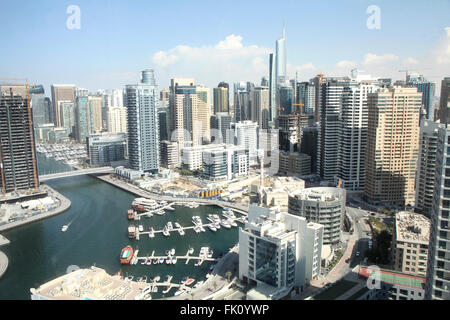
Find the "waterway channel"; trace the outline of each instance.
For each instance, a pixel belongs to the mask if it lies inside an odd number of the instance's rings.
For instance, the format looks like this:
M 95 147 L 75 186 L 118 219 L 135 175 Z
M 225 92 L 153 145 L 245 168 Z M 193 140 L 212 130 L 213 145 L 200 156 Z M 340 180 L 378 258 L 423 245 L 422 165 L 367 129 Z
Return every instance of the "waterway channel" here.
M 2 234 L 12 242 L 0 249 L 9 257 L 9 268 L 0 280 L 0 299 L 30 299 L 30 288 L 35 287 L 64 274 L 73 266 L 88 268 L 93 265 L 104 269 L 111 275 L 121 270 L 125 275 L 154 277 L 159 275 L 162 281 L 166 275 L 173 275 L 173 283 L 179 283 L 183 277 L 189 276 L 199 281 L 204 280 L 212 262 L 205 262 L 199 267 L 194 267 L 195 261 L 191 260 L 187 266 L 182 259 L 175 265 L 120 265 L 119 258 L 121 249 L 129 244 L 135 249 L 139 249 L 139 256 L 151 254 L 154 249 L 156 255 L 164 255 L 165 250 L 174 248 L 177 255 L 185 255 L 190 246 L 195 249 L 194 255 L 198 255 L 201 246 L 209 246 L 214 252 L 214 257 L 226 252 L 238 242 L 238 228 L 221 229 L 214 233 L 206 227 L 206 232 L 197 234 L 192 230 L 186 230 L 184 237 L 173 231 L 169 238 L 157 233 L 152 240 L 145 235 L 138 240 L 130 240 L 127 235 L 128 222 L 126 214 L 135 196 L 93 177 L 87 176 L 78 176 L 46 182 L 71 201 L 71 208 L 62 214 L 13 229 Z M 168 221 L 177 221 L 183 226 L 192 225 L 191 219 L 193 215 L 199 215 L 205 223 L 207 214 L 212 213 L 220 214 L 222 209 L 218 207 L 200 206 L 196 209 L 174 206 L 175 211 L 168 211 L 162 216 L 157 215 L 132 222 L 136 225 L 142 224 L 147 231 L 149 225 L 160 231 Z M 38 154 L 39 172 L 44 173 L 67 170 L 67 166 Z M 71 223 L 67 232 L 61 232 L 61 226 Z M 155 299 L 163 297 L 161 293 L 155 293 L 151 295 Z M 172 289 L 166 296 L 172 296 L 177 289 Z

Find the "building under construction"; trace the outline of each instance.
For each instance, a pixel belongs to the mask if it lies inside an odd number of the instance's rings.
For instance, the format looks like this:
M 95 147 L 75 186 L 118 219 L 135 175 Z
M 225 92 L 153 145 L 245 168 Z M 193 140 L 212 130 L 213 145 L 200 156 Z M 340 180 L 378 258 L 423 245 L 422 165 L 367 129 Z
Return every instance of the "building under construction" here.
M 35 145 L 33 133 L 32 111 L 30 104 L 30 96 L 28 84 L 22 83 L 0 83 L 0 189 L 3 194 L 19 190 L 23 190 L 34 189 L 36 192 L 39 186 Z

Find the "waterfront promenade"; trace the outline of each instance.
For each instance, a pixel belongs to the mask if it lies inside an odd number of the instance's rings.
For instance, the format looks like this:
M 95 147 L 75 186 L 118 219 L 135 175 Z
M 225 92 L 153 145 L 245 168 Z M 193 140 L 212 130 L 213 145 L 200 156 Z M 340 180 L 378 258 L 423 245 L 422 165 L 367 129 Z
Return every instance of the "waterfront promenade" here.
M 63 212 L 70 208 L 71 204 L 70 200 L 65 197 L 47 185 L 43 186 L 43 188 L 47 189 L 48 193 L 52 195 L 56 198 L 59 203 L 58 207 L 55 208 L 44 213 L 39 214 L 16 221 L 9 223 L 0 226 L 0 231 L 2 231 L 10 229 L 26 224 L 43 219 L 54 216 Z
M 249 207 L 247 206 L 237 204 L 224 201 L 207 199 L 197 198 L 190 198 L 174 197 L 165 195 L 157 194 L 142 189 L 136 186 L 121 180 L 113 178 L 109 175 L 105 176 L 95 176 L 99 179 L 131 193 L 138 196 L 161 201 L 161 200 L 181 202 L 196 202 L 200 204 L 210 205 L 214 205 L 219 206 L 223 208 L 228 207 L 235 210 L 247 215 Z

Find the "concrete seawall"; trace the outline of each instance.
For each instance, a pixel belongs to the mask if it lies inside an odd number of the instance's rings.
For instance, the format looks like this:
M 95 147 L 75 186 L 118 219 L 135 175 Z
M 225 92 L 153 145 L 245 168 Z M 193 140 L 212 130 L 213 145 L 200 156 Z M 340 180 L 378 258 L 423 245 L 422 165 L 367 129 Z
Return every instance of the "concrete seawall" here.
M 59 214 L 65 211 L 70 208 L 71 204 L 70 200 L 65 197 L 47 185 L 46 184 L 45 188 L 49 189 L 60 202 L 60 205 L 56 208 L 50 211 L 30 217 L 17 221 L 0 226 L 0 231 L 11 229 L 17 227 L 33 222 L 54 216 Z
M 8 259 L 6 255 L 1 251 L 0 252 L 0 279 L 6 271 L 8 266 Z

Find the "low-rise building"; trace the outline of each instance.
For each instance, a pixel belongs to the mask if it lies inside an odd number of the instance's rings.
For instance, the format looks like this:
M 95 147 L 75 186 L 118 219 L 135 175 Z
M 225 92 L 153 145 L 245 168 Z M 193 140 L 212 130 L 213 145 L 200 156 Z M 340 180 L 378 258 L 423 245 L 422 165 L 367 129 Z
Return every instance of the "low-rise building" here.
M 116 164 L 123 164 L 125 161 L 127 147 L 126 134 L 124 133 L 104 133 L 100 134 L 94 134 L 87 137 L 87 150 L 91 166 L 108 166 Z
M 143 290 L 149 285 L 146 283 L 140 283 L 123 279 L 119 276 L 112 276 L 107 274 L 105 270 L 95 267 L 88 269 L 80 269 L 63 275 L 42 285 L 38 288 L 30 288 L 31 300 L 137 300 L 144 299 Z
M 248 175 L 249 169 L 249 155 L 248 150 L 243 147 L 228 145 L 224 145 L 221 149 L 206 151 L 204 151 L 202 156 L 203 160 L 203 167 L 204 171 L 203 176 L 207 179 L 215 181 L 222 180 L 230 180 L 234 177 L 244 176 Z
M 311 174 L 311 158 L 308 154 L 293 152 L 283 152 L 283 151 L 279 153 L 279 173 L 282 174 L 292 176 L 292 175 L 297 176 L 303 176 Z
M 250 284 L 258 284 L 253 291 L 263 291 L 258 296 L 264 296 L 268 299 L 279 299 L 287 295 L 293 289 L 297 292 L 302 292 L 307 284 L 313 279 L 320 275 L 321 265 L 321 256 L 323 236 L 323 226 L 315 223 L 310 223 L 303 217 L 280 212 L 278 208 L 265 208 L 251 205 L 248 214 L 248 222 L 239 231 L 239 279 Z
M 427 268 L 427 260 L 429 240 L 430 230 L 430 220 L 423 215 L 409 212 L 400 212 L 396 214 L 395 227 L 393 234 L 392 251 L 395 270 L 405 273 L 425 277 Z

